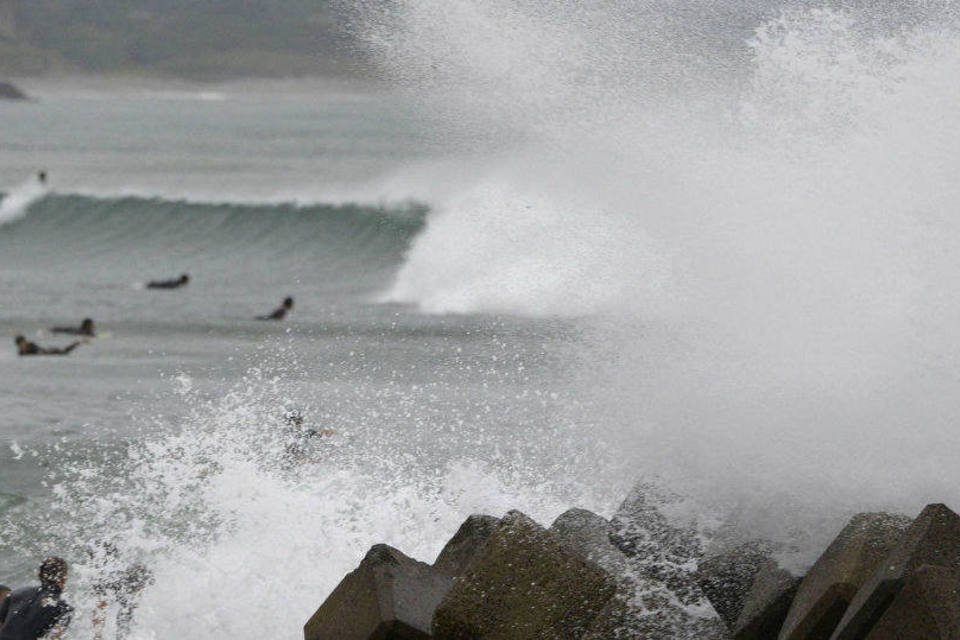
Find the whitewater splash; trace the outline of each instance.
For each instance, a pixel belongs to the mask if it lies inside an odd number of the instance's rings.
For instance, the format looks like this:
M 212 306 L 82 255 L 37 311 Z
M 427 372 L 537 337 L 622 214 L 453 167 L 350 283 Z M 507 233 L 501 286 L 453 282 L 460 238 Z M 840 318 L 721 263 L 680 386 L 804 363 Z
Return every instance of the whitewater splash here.
M 575 315 L 603 310 L 625 295 L 641 297 L 635 302 L 653 307 L 668 276 L 668 269 L 642 228 L 587 203 L 557 184 L 548 195 L 524 190 L 493 180 L 438 206 L 424 233 L 416 239 L 385 300 L 416 304 L 429 313 L 468 313 L 476 310 L 524 315 Z M 643 284 L 638 292 L 633 281 L 623 278 L 621 266 L 626 260 L 635 266 Z
M 424 311 L 594 315 L 594 347 L 585 354 L 583 392 L 594 400 L 582 420 L 593 423 L 641 469 L 662 474 L 674 485 L 717 501 L 741 501 L 757 520 L 801 518 L 801 505 L 818 517 L 871 506 L 914 512 L 927 501 L 960 500 L 950 458 L 960 452 L 960 436 L 951 425 L 960 408 L 949 388 L 955 385 L 960 328 L 957 167 L 960 124 L 955 107 L 960 59 L 956 13 L 948 2 L 909 7 L 896 4 L 782 8 L 752 1 L 718 10 L 709 3 L 609 2 L 585 9 L 581 3 L 530 0 L 397 2 L 363 5 L 364 37 L 402 87 L 409 87 L 460 136 L 503 149 L 462 193 L 437 204 L 438 213 L 415 243 L 389 297 L 418 304 Z
M 164 417 L 139 419 L 139 432 L 130 442 L 95 453 L 59 445 L 33 450 L 55 469 L 48 479 L 52 495 L 43 512 L 7 512 L 0 517 L 4 540 L 33 558 L 54 552 L 69 558 L 73 566 L 70 597 L 78 612 L 74 623 L 82 638 L 97 600 L 94 587 L 106 571 L 122 570 L 134 562 L 148 566 L 152 579 L 137 610 L 134 638 L 190 637 L 259 637 L 267 627 L 275 637 L 294 638 L 302 633 L 302 625 L 341 579 L 375 543 L 385 542 L 429 563 L 469 513 L 501 514 L 517 506 L 546 523 L 564 510 L 572 498 L 568 488 L 556 485 L 533 465 L 523 468 L 475 448 L 474 454 L 445 458 L 425 456 L 415 424 L 429 413 L 408 408 L 423 403 L 416 386 L 392 403 L 365 402 L 366 412 L 383 412 L 377 425 L 347 422 L 320 404 L 306 404 L 292 382 L 255 368 L 221 397 L 208 400 L 190 377 L 182 374 L 169 382 L 188 413 L 172 431 Z M 249 600 L 223 584 L 246 584 L 263 610 L 255 629 L 249 624 Z M 292 409 L 303 413 L 305 428 L 333 429 L 334 435 L 307 439 L 299 428 L 284 419 Z M 400 432 L 382 424 L 393 412 L 415 423 Z M 96 552 L 106 544 L 117 550 L 106 568 Z M 500 437 L 497 448 L 506 451 L 521 439 Z M 337 407 L 349 398 L 324 398 Z M 578 498 L 596 503 L 598 497 L 584 494 Z
M 43 198 L 49 193 L 49 189 L 44 185 L 34 179 L 6 193 L 0 201 L 0 227 L 19 219 L 26 215 L 31 205 Z

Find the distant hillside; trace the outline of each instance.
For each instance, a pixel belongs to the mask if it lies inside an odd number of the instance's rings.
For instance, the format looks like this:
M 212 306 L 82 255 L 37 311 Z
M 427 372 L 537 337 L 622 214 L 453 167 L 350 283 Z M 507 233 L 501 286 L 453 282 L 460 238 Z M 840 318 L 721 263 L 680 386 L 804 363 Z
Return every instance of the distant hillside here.
M 30 74 L 70 71 L 165 74 L 201 78 L 212 78 L 249 75 L 274 76 L 351 72 L 353 63 L 345 53 L 348 49 L 327 0 L 288 0 L 252 2 L 248 0 L 45 0 L 0 0 L 0 74 Z

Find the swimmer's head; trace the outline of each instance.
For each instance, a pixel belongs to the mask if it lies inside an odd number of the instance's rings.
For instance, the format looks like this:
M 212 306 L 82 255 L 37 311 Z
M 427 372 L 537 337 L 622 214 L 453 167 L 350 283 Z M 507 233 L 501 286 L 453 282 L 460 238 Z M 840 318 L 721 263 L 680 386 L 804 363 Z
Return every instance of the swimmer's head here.
M 58 557 L 49 557 L 43 561 L 39 569 L 38 576 L 43 587 L 56 587 L 62 589 L 67 580 L 68 568 L 66 561 Z
M 283 302 L 282 306 L 286 309 L 292 309 L 294 304 L 294 299 L 291 297 L 286 297 Z
M 80 327 L 83 332 L 93 332 L 94 326 L 94 321 L 90 318 L 85 318 L 82 322 Z
M 19 346 L 26 343 L 26 338 L 22 335 L 17 335 L 15 338 L 15 343 L 18 347 Z
M 182 284 L 186 284 L 188 283 L 190 279 L 188 274 L 182 274 L 180 277 L 179 282 Z

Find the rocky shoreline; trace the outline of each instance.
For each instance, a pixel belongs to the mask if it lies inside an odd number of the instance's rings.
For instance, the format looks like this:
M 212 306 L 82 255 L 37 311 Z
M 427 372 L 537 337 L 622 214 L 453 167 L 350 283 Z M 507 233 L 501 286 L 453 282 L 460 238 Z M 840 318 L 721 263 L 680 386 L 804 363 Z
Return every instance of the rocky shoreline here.
M 776 563 L 776 545 L 764 540 L 725 539 L 705 546 L 693 527 L 677 526 L 639 486 L 630 494 L 610 521 L 580 508 L 564 513 L 547 529 L 515 510 L 502 517 L 470 515 L 430 566 L 384 544 L 372 547 L 355 571 L 348 574 L 304 626 L 306 640 L 960 640 L 960 517 L 943 504 L 928 505 L 915 519 L 886 513 L 865 513 L 854 516 L 804 576 L 796 575 Z

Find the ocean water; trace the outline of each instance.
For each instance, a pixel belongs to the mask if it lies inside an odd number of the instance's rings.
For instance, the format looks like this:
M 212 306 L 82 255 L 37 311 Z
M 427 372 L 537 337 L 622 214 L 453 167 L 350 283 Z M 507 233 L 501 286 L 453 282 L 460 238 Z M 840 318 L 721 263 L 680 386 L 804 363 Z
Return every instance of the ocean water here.
M 205 89 L 103 84 L 91 88 L 41 84 L 31 87 L 37 103 L 1 105 L 3 200 L 0 204 L 1 330 L 9 346 L 0 353 L 3 404 L 0 477 L 3 583 L 27 581 L 39 556 L 58 552 L 76 568 L 69 593 L 79 610 L 70 637 L 89 637 L 96 577 L 132 562 L 146 562 L 155 576 L 138 612 L 137 637 L 297 636 L 305 620 L 372 544 L 385 540 L 429 561 L 465 517 L 475 511 L 498 513 L 522 504 L 543 519 L 556 514 L 581 491 L 568 485 L 565 468 L 584 454 L 589 436 L 563 414 L 574 400 L 566 373 L 580 329 L 567 320 L 485 314 L 437 315 L 389 298 L 396 274 L 432 215 L 431 204 L 415 192 L 401 193 L 394 174 L 442 164 L 445 152 L 403 96 L 382 87 L 231 85 L 211 94 Z M 69 342 L 48 329 L 94 318 L 101 335 L 66 358 L 18 359 L 11 338 L 21 333 L 46 346 Z M 249 624 L 250 600 L 232 598 L 224 583 L 246 584 L 268 613 L 255 632 Z M 303 413 L 305 429 L 332 429 L 336 434 L 321 441 L 304 440 L 282 420 L 290 412 Z M 150 291 L 143 283 L 185 272 L 193 279 L 183 291 Z M 297 303 L 283 323 L 257 322 L 289 294 Z M 106 541 L 121 551 L 106 569 L 91 556 Z M 41 167 L 50 174 L 45 188 L 32 175 Z
M 41 555 L 59 552 L 75 567 L 68 597 L 79 606 L 70 637 L 89 638 L 94 584 L 105 569 L 90 553 L 105 541 L 115 546 L 117 567 L 140 561 L 152 570 L 135 622 L 136 638 L 298 637 L 302 624 L 373 543 L 386 542 L 429 562 L 468 514 L 519 508 L 545 524 L 568 507 L 581 506 L 609 516 L 632 483 L 641 478 L 688 497 L 682 513 L 707 532 L 722 521 L 784 543 L 784 561 L 806 564 L 852 512 L 875 508 L 915 513 L 928 501 L 957 505 L 958 323 L 960 122 L 956 17 L 950 4 L 884 4 L 599 2 L 588 7 L 572 0 L 397 0 L 345 3 L 353 38 L 383 70 L 384 82 L 298 81 L 211 86 L 107 80 L 24 83 L 37 102 L 0 105 L 0 328 L 9 346 L 0 355 L 0 581 L 25 581 Z M 66 358 L 18 359 L 11 340 L 19 332 L 46 345 L 66 342 L 45 330 L 93 317 L 103 335 Z M 145 280 L 191 273 L 191 286 L 179 291 L 145 291 Z M 253 321 L 289 294 L 297 306 L 282 324 Z M 306 438 L 283 419 L 301 412 L 305 428 L 334 430 L 327 438 Z M 51 174 L 46 188 L 32 178 L 41 167 Z

